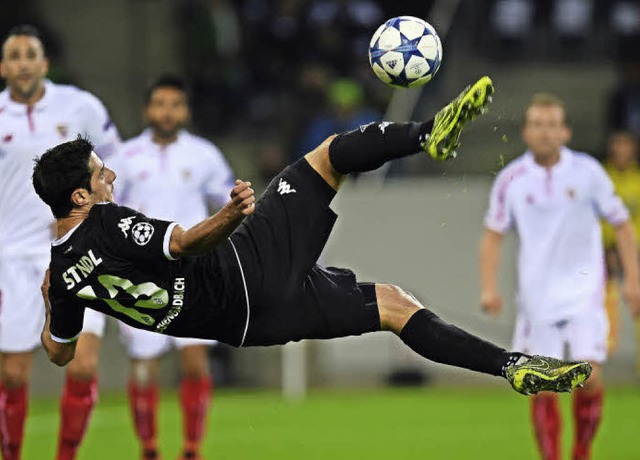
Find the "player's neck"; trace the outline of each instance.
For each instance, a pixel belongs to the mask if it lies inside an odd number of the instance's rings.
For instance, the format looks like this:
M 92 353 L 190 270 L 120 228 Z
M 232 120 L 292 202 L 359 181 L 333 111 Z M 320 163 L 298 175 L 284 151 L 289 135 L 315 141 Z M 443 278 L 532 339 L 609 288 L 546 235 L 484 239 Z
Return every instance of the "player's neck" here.
M 534 155 L 535 162 L 540 166 L 546 168 L 551 168 L 557 164 L 560 160 L 560 151 L 547 155 Z
M 159 145 L 164 146 L 165 146 L 169 145 L 177 141 L 178 137 L 178 132 L 175 133 L 170 135 L 160 135 L 159 133 L 153 132 L 152 138 L 152 142 Z
M 56 238 L 62 238 L 70 231 L 82 222 L 88 217 L 89 211 L 91 209 L 90 207 L 87 209 L 74 209 L 70 212 L 68 216 L 63 218 L 58 218 L 56 221 Z
M 44 97 L 45 89 L 44 83 L 41 83 L 33 94 L 27 95 L 18 93 L 10 90 L 10 96 L 13 101 L 22 104 L 29 106 L 33 105 L 39 101 Z

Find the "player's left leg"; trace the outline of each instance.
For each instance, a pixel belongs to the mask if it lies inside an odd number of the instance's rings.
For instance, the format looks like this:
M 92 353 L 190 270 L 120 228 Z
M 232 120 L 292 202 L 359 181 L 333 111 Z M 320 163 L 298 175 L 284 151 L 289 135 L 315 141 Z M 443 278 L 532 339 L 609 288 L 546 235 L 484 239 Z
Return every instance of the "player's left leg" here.
M 141 447 L 141 459 L 146 460 L 160 460 L 160 454 L 158 446 L 158 428 L 157 424 L 158 416 L 160 387 L 158 381 L 160 366 L 160 358 L 171 348 L 171 337 L 136 328 L 120 322 L 120 337 L 130 359 L 130 369 L 128 385 L 128 397 L 134 430 Z
M 436 315 L 423 307 L 414 297 L 393 285 L 376 284 L 376 294 L 381 328 L 395 333 L 413 350 L 429 360 L 492 375 L 505 377 L 516 391 L 526 394 L 534 394 L 540 391 L 570 391 L 584 382 L 589 376 L 591 368 L 587 363 L 571 363 L 540 356 L 530 356 L 515 352 L 510 352 L 443 321 Z
M 591 457 L 591 447 L 601 421 L 603 404 L 604 388 L 601 364 L 606 361 L 608 328 L 607 327 L 607 318 L 604 309 L 596 309 L 587 313 L 583 313 L 569 322 L 567 333 L 569 340 L 569 346 L 570 358 L 588 359 L 593 367 L 592 375 L 583 388 L 578 389 L 573 396 L 574 440 L 572 454 L 572 460 L 585 460 Z
M 61 400 L 61 422 L 56 460 L 72 460 L 76 459 L 79 447 L 86 433 L 91 414 L 98 398 L 97 370 L 101 338 L 92 333 L 82 333 L 78 341 L 74 358 L 67 367 L 65 384 Z
M 191 339 L 177 339 L 178 343 L 182 340 L 180 351 L 181 374 L 182 378 L 180 386 L 180 401 L 182 410 L 184 443 L 183 452 L 179 460 L 200 459 L 200 449 L 206 427 L 206 422 L 212 394 L 212 382 L 208 362 L 208 346 L 195 342 Z
M 371 123 L 358 129 L 330 137 L 313 151 L 305 155 L 306 160 L 334 190 L 338 190 L 346 174 L 375 170 L 388 161 L 412 155 L 424 150 L 435 159 L 444 159 L 452 155 L 459 144 L 458 140 L 465 124 L 484 111 L 485 107 L 490 103 L 493 90 L 491 79 L 483 77 L 474 84 L 468 87 L 455 99 L 437 113 L 434 119 L 426 122 L 413 122 L 399 123 L 387 122 Z

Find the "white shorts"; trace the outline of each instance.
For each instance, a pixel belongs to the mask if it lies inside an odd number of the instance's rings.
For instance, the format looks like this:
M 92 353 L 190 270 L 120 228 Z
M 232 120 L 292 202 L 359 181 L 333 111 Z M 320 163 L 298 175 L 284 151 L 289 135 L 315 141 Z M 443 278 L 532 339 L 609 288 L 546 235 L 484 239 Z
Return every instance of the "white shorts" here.
M 210 346 L 215 345 L 218 341 L 192 338 L 179 338 L 153 332 L 136 328 L 124 323 L 119 323 L 120 327 L 122 341 L 130 358 L 137 359 L 149 359 L 158 357 L 167 352 L 172 347 L 180 349 L 189 346 L 205 345 Z
M 563 321 L 552 323 L 534 323 L 523 315 L 517 317 L 513 340 L 513 349 L 523 353 L 544 355 L 560 359 L 579 360 L 585 360 L 603 364 L 607 357 L 607 341 L 609 329 L 609 322 L 604 308 L 599 308 L 580 313 Z M 564 355 L 567 349 L 567 356 Z
M 104 334 L 106 324 L 107 316 L 100 312 L 87 308 L 86 308 L 84 313 L 83 326 L 82 333 L 91 333 L 95 335 L 100 338 L 102 338 Z
M 31 351 L 40 345 L 40 336 L 44 325 L 45 317 L 44 303 L 42 298 L 41 287 L 45 272 L 49 262 L 49 256 L 37 258 L 13 258 L 0 260 L 0 352 L 13 353 Z

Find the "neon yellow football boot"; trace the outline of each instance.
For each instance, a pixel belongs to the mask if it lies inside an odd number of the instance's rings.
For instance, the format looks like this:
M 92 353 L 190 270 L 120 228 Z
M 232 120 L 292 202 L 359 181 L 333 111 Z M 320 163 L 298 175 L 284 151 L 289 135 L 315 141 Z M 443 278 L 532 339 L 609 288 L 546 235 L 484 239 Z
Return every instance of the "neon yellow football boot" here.
M 422 149 L 426 151 L 433 158 L 437 160 L 444 160 L 450 157 L 455 157 L 455 150 L 459 145 L 459 138 L 465 124 L 484 112 L 491 100 L 494 89 L 491 79 L 487 76 L 483 76 L 474 84 L 469 86 L 462 91 L 459 96 L 439 111 L 434 118 L 434 124 L 430 134 L 421 145 Z
M 529 356 L 523 355 L 517 362 L 507 367 L 505 371 L 505 376 L 515 390 L 520 393 L 527 395 L 533 395 L 541 391 L 564 392 L 569 392 L 577 387 L 581 387 L 589 377 L 592 371 L 592 366 L 586 362 L 569 362 L 542 356 Z

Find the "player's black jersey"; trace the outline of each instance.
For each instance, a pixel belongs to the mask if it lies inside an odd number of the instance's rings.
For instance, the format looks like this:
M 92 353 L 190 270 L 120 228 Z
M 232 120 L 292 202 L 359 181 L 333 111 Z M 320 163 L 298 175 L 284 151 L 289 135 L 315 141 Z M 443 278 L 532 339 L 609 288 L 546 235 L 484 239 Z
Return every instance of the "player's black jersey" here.
M 52 245 L 50 269 L 51 334 L 57 341 L 70 341 L 81 332 L 85 307 L 100 311 L 135 327 L 175 336 L 213 338 L 236 345 L 240 338 L 226 324 L 228 309 L 237 307 L 244 308 L 244 292 L 236 258 L 228 240 L 202 256 L 172 259 L 169 252 L 169 241 L 174 223 L 149 218 L 136 211 L 110 203 L 103 203 L 93 206 L 86 220 Z

